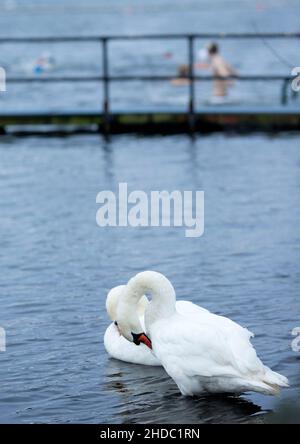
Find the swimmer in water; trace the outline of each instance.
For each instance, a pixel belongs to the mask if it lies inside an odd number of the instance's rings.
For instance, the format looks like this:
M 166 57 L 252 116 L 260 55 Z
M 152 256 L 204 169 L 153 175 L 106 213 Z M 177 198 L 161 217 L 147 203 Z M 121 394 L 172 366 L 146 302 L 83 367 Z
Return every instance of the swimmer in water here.
M 207 62 L 200 62 L 196 64 L 196 68 L 205 69 L 210 69 L 212 73 L 215 78 L 213 82 L 213 89 L 212 94 L 211 103 L 221 103 L 225 102 L 228 94 L 228 87 L 232 85 L 233 83 L 232 79 L 228 79 L 228 77 L 233 76 L 237 76 L 238 74 L 232 66 L 227 63 L 224 59 L 219 53 L 219 49 L 217 43 L 212 42 L 206 46 Z M 203 58 L 203 50 L 201 50 L 201 58 Z M 224 80 L 220 79 L 221 76 Z
M 32 69 L 35 74 L 40 74 L 44 72 L 52 70 L 54 68 L 55 64 L 54 58 L 48 52 L 44 52 L 34 63 Z
M 177 78 L 172 80 L 171 83 L 176 86 L 187 85 L 189 82 L 189 78 L 188 78 L 190 74 L 189 75 L 190 69 L 189 71 L 189 66 L 185 64 L 181 64 L 183 65 L 179 65 L 177 71 Z

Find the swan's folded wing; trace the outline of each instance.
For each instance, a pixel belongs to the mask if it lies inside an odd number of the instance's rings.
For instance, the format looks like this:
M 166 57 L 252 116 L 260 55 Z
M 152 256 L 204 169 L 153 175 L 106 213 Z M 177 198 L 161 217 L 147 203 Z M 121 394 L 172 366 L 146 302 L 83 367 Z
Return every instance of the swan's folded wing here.
M 201 316 L 198 323 L 194 317 L 188 318 L 178 315 L 168 324 L 157 330 L 155 341 L 159 341 L 159 349 L 157 355 L 170 375 L 182 372 L 184 375 L 191 376 L 201 375 L 206 377 L 219 376 L 241 376 L 241 374 L 260 371 L 262 365 L 256 355 L 256 353 L 249 341 L 249 333 L 233 322 L 220 322 L 216 319 L 209 317 L 205 319 Z
M 206 325 L 214 331 L 217 332 L 224 342 L 224 347 L 227 347 L 227 358 L 230 354 L 229 351 L 231 352 L 233 359 L 232 364 L 237 371 L 241 374 L 249 376 L 253 374 L 263 373 L 263 365 L 257 356 L 256 352 L 250 341 L 250 339 L 254 336 L 252 332 L 228 318 L 214 314 L 198 306 L 187 301 L 182 301 L 182 311 L 177 310 L 182 315 L 189 318 L 189 321 L 194 321 L 202 325 Z
M 234 359 L 233 364 L 240 374 L 246 375 L 248 376 L 262 374 L 264 371 L 264 367 L 257 354 L 250 340 L 254 335 L 248 329 L 244 328 L 230 319 L 222 316 L 211 314 L 211 319 L 212 325 L 216 327 L 226 342 L 232 353 Z

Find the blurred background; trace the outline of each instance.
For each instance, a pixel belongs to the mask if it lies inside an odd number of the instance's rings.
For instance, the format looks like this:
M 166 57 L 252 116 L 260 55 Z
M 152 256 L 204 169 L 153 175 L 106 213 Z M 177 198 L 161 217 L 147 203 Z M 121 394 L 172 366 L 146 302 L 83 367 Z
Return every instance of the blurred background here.
M 300 393 L 299 370 L 300 354 L 292 350 L 292 329 L 300 326 L 300 223 L 300 167 L 299 132 L 276 133 L 214 133 L 191 138 L 187 135 L 116 135 L 107 140 L 99 134 L 58 136 L 54 135 L 18 137 L 10 133 L 0 137 L 0 326 L 6 329 L 6 351 L 0 353 L 0 422 L 185 423 L 254 423 L 299 421 L 299 410 L 296 406 Z M 203 397 L 192 399 L 182 397 L 169 377 L 159 368 L 143 368 L 109 359 L 103 347 L 103 335 L 110 322 L 105 311 L 105 295 L 113 286 L 125 283 L 136 273 L 146 268 L 162 272 L 172 281 L 179 299 L 187 299 L 235 320 L 255 333 L 253 343 L 264 362 L 290 379 L 290 385 L 279 400 L 252 393 L 239 397 Z M 112 0 L 2 0 L 0 6 L 0 34 L 2 38 L 24 37 L 206 32 L 299 32 L 299 0 L 196 0 Z M 185 238 L 182 228 L 99 228 L 96 223 L 96 194 L 102 190 L 116 190 L 119 182 L 128 182 L 128 190 L 203 190 L 205 194 L 205 234 L 196 240 Z M 25 44 L 0 43 L 0 62 L 9 76 L 99 75 L 103 66 L 100 44 L 74 43 L 70 44 Z M 0 112 L 16 111 L 78 109 L 101 109 L 103 90 L 94 83 L 74 84 L 8 84 L 6 93 L 0 93 Z M 273 74 L 290 75 L 291 67 L 299 65 L 299 39 L 267 40 L 220 41 L 222 55 L 242 74 Z M 179 64 L 187 62 L 186 44 L 171 41 L 111 42 L 111 73 L 124 75 L 134 73 L 175 74 Z M 115 84 L 111 91 L 112 109 L 154 107 L 187 108 L 187 85 L 176 88 L 169 82 Z M 279 102 L 280 86 L 275 84 L 236 82 L 231 95 L 244 103 L 274 104 Z M 201 106 L 211 93 L 211 84 L 198 82 L 195 106 Z M 195 57 L 206 42 L 199 39 L 195 45 Z M 41 71 L 38 61 L 42 56 L 48 60 Z
M 297 0 L 264 0 L 260 1 L 236 0 L 188 0 L 184 2 L 165 0 L 140 1 L 114 0 L 110 2 L 95 0 L 82 1 L 78 0 L 2 0 L 0 7 L 0 37 L 37 37 L 119 35 L 178 33 L 214 33 L 229 32 L 240 33 L 297 32 L 300 5 Z M 85 76 L 102 74 L 102 56 L 100 44 L 96 42 L 45 43 L 31 44 L 1 44 L 0 65 L 6 69 L 8 77 L 23 77 L 35 75 L 60 76 L 80 75 Z M 179 66 L 188 62 L 187 42 L 174 40 L 111 41 L 109 51 L 110 74 L 119 76 L 132 75 L 175 75 Z M 59 110 L 66 109 L 99 109 L 102 105 L 102 89 L 97 82 L 80 82 L 75 84 L 69 83 L 41 84 L 11 84 L 8 93 L 0 96 L 0 106 L 7 111 L 42 109 Z M 221 55 L 242 75 L 290 75 L 291 69 L 298 64 L 299 39 L 231 39 L 219 40 Z M 156 82 L 131 82 L 115 82 L 111 91 L 111 110 L 138 110 L 147 107 L 153 109 L 185 109 L 188 102 L 188 86 L 175 87 L 168 81 Z M 243 82 L 235 82 L 230 98 L 234 102 L 249 104 L 275 104 L 280 100 L 281 81 Z M 196 106 L 202 106 L 210 97 L 211 89 L 207 82 L 196 82 Z M 201 48 L 208 43 L 206 39 L 196 39 L 194 47 L 195 62 Z M 39 60 L 43 57 L 52 61 L 45 69 L 44 73 L 39 71 Z M 198 70 L 196 75 L 209 74 Z

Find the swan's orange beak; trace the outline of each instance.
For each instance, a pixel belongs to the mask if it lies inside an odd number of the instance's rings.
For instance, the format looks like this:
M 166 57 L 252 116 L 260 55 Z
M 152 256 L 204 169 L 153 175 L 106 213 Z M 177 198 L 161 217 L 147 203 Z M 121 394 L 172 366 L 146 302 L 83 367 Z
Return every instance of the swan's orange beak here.
M 131 333 L 133 338 L 133 342 L 137 345 L 141 345 L 139 344 L 141 343 L 145 344 L 148 348 L 152 349 L 152 345 L 151 341 L 145 333 L 135 334 L 137 333 Z
M 152 349 L 152 345 L 151 341 L 145 334 L 141 334 L 139 338 L 140 342 L 145 344 L 148 348 Z

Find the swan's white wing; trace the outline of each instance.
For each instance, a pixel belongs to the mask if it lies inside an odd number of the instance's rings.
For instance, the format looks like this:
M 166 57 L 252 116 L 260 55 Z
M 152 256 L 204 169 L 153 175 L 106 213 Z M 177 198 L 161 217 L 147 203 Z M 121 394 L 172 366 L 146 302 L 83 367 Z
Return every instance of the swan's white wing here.
M 204 308 L 188 301 L 176 301 L 176 309 L 178 313 L 191 320 L 194 318 L 195 322 L 199 323 L 209 324 L 209 326 L 213 326 L 224 339 L 226 338 L 226 345 L 230 347 L 230 350 L 233 355 L 236 365 L 242 373 L 244 370 L 250 371 L 257 371 L 257 356 L 255 350 L 250 342 L 250 338 L 254 336 L 250 331 L 226 317 L 215 315 Z M 240 353 L 242 349 L 244 353 Z
M 249 340 L 249 332 L 228 319 L 207 313 L 207 315 L 193 316 L 174 315 L 168 322 L 158 321 L 151 329 L 151 336 L 155 354 L 160 359 L 166 370 L 171 376 L 180 373 L 186 376 L 194 376 L 199 375 L 207 377 L 220 376 L 239 376 L 259 373 L 263 371 L 263 366 Z
M 159 366 L 157 365 L 161 365 L 157 358 L 154 355 L 143 343 L 139 347 L 128 341 L 122 336 L 120 335 L 116 326 L 112 323 L 107 329 L 104 336 L 104 345 L 107 352 L 110 356 L 116 359 L 126 362 L 137 364 Z
M 226 344 L 230 349 L 233 355 L 235 367 L 241 374 L 250 373 L 256 374 L 263 371 L 263 365 L 257 356 L 256 352 L 250 340 L 254 336 L 252 332 L 228 318 L 210 313 L 210 319 L 211 325 L 216 327 L 226 342 Z
M 151 330 L 152 343 L 155 354 L 161 362 L 166 371 L 174 380 L 183 394 L 190 395 L 199 393 L 204 390 L 215 392 L 225 391 L 232 392 L 243 392 L 251 390 L 271 395 L 278 394 L 280 387 L 288 387 L 288 379 L 263 365 L 257 356 L 256 352 L 249 340 L 251 333 L 229 319 L 210 314 L 202 315 L 195 322 L 196 316 L 187 317 L 177 314 L 168 319 L 169 323 L 161 320 L 154 324 Z

